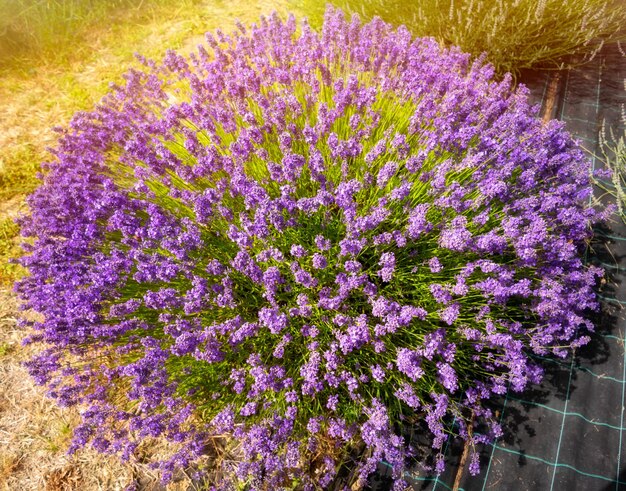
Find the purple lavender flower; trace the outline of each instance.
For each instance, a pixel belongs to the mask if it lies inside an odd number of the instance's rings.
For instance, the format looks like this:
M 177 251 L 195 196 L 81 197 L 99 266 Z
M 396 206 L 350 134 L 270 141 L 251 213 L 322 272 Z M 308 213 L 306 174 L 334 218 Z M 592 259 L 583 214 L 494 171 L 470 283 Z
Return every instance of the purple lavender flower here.
M 383 188 L 396 173 L 399 166 L 394 162 L 389 162 L 382 167 L 379 172 L 377 178 L 377 185 L 382 188 Z
M 437 257 L 432 257 L 428 262 L 429 268 L 432 273 L 438 273 L 442 271 L 443 267 L 441 263 Z
M 424 375 L 424 371 L 421 367 L 421 362 L 419 354 L 416 352 L 402 347 L 397 354 L 396 363 L 398 370 L 407 376 L 411 381 L 416 381 Z
M 383 282 L 390 282 L 392 278 L 395 267 L 395 262 L 396 262 L 394 253 L 390 252 L 386 252 L 381 254 L 379 262 L 381 269 L 379 269 L 378 274 L 381 278 Z
M 441 448 L 451 434 L 470 439 L 466 415 L 475 414 L 485 426 L 484 442 L 502 434 L 484 403 L 489 397 L 540 382 L 542 372 L 527 354 L 564 354 L 587 341 L 588 312 L 598 307 L 593 288 L 602 271 L 584 266 L 581 255 L 598 215 L 587 203 L 591 190 L 584 154 L 558 123 L 537 121 L 522 88 L 512 90 L 510 78 L 492 80 L 492 68 L 454 49 L 443 49 L 431 39 L 412 39 L 405 28 L 394 30 L 379 19 L 363 25 L 330 8 L 321 33 L 274 16 L 247 30 L 206 36 L 208 43 L 188 58 L 169 51 L 161 64 L 145 60 L 92 111 L 77 114 L 60 138 L 42 185 L 29 199 L 31 214 L 21 220 L 23 236 L 33 238 L 21 262 L 31 273 L 15 286 L 26 307 L 42 313 L 41 321 L 23 321 L 32 331 L 28 342 L 42 347 L 26 367 L 60 404 L 84 407 L 71 449 L 91 444 L 101 451 L 130 456 L 145 437 L 164 436 L 181 447 L 158 464 L 164 477 L 204 456 L 206 446 L 227 432 L 242 444 L 238 468 L 223 467 L 223 489 L 235 489 L 240 479 L 254 488 L 326 488 L 337 478 L 335 456 L 366 448 L 355 474 L 362 482 L 385 459 L 399 487 L 408 458 L 427 458 L 405 444 L 397 428 L 418 410 L 429 429 L 437 473 L 445 468 Z M 473 454 L 469 471 L 479 472 L 478 458 Z
M 453 303 L 441 311 L 440 316 L 443 321 L 448 325 L 453 325 L 457 319 L 459 315 L 460 311 L 460 307 L 459 303 Z
M 295 257 L 299 257 L 298 258 L 302 257 L 306 255 L 306 251 L 302 246 L 298 244 L 293 244 L 290 249 L 290 253 Z
M 312 266 L 316 269 L 324 269 L 327 267 L 328 263 L 326 259 L 323 255 L 319 253 L 315 253 L 313 256 L 312 261 Z

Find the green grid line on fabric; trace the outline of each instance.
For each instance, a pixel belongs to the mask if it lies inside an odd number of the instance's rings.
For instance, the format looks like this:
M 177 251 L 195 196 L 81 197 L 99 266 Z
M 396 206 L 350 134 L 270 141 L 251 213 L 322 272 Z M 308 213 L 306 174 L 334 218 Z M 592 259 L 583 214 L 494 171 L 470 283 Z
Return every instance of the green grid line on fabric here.
M 605 268 L 611 269 L 619 272 L 620 271 L 626 271 L 626 267 L 622 267 L 618 265 L 614 265 L 601 261 L 596 261 L 596 263 L 604 267 Z
M 594 231 L 594 233 L 605 238 L 608 238 L 613 240 L 622 241 L 626 241 L 626 237 L 615 236 L 613 235 L 604 233 L 600 231 Z
M 577 412 L 573 412 L 565 410 L 560 410 L 541 403 L 536 402 L 512 397 L 508 398 L 512 401 L 518 402 L 525 405 L 531 405 L 543 408 L 552 412 L 558 413 L 564 416 L 564 417 L 568 416 L 577 417 L 595 426 L 601 426 L 620 431 L 624 431 L 626 428 L 620 425 L 621 426 L 612 425 L 608 423 L 599 421 L 595 421 L 586 417 L 582 414 Z
M 597 108 L 597 104 L 595 103 L 583 101 L 577 101 L 576 104 L 581 106 L 588 107 L 593 107 Z M 558 118 L 561 120 L 561 117 Z
M 449 491 L 455 491 L 451 487 L 441 480 L 440 480 L 438 476 L 420 476 L 406 471 L 403 473 L 403 477 L 412 481 L 417 482 L 433 482 L 435 486 L 439 484 Z M 382 464 L 389 468 L 393 467 L 388 463 L 383 461 Z M 457 491 L 464 491 L 463 487 L 459 487 Z M 432 491 L 434 491 L 434 486 Z
M 626 301 L 620 300 L 615 298 L 604 296 L 606 295 L 597 294 L 598 298 L 606 302 L 611 302 L 616 303 L 620 305 L 626 305 Z
M 593 138 L 585 136 L 579 135 L 573 135 L 574 139 L 579 140 L 581 140 L 587 142 L 591 142 L 596 143 L 596 140 Z M 567 120 L 566 121 L 567 123 Z
M 522 456 L 531 460 L 538 461 L 546 465 L 554 468 L 556 473 L 556 469 L 563 468 L 569 469 L 581 475 L 598 479 L 605 481 L 614 482 L 619 485 L 626 485 L 626 481 L 621 481 L 617 479 L 583 471 L 571 465 L 563 463 L 552 462 L 548 460 L 522 452 L 497 445 L 493 445 L 499 450 L 511 454 Z
M 626 485 L 626 481 L 619 480 L 619 473 L 615 479 L 597 474 L 586 472 L 579 469 L 569 464 L 553 462 L 545 459 L 512 449 L 507 448 L 493 443 L 491 447 L 496 450 L 515 455 L 522 456 L 531 460 L 537 461 L 555 469 L 563 468 L 571 470 L 581 475 L 604 481 L 615 482 L 617 490 L 622 485 Z M 449 491 L 453 491 L 453 488 L 449 486 L 437 477 L 425 476 L 417 476 L 406 471 L 402 476 L 415 482 L 431 482 L 439 484 Z M 485 476 L 482 489 L 484 491 L 487 483 L 487 476 Z M 464 487 L 459 487 L 457 491 L 464 491 Z M 391 467 L 389 464 L 383 462 L 384 466 Z M 493 453 L 490 459 L 490 464 L 493 457 Z
M 565 412 L 567 412 L 567 408 L 569 401 L 569 396 L 570 392 L 572 375 L 573 371 L 573 357 L 570 366 L 569 378 L 568 382 L 566 396 L 563 416 L 559 435 L 559 439 L 556 452 L 556 456 L 555 463 L 558 464 L 559 455 L 560 453 L 562 440 L 565 424 L 566 417 Z M 554 482 L 556 475 L 556 471 L 557 467 L 555 466 L 552 476 L 550 488 L 550 491 L 552 491 L 554 486 Z
M 567 123 L 570 122 L 575 122 L 588 123 L 587 119 L 576 117 L 568 116 L 563 119 L 563 121 Z M 588 138 L 582 137 L 577 137 L 577 138 L 590 140 L 591 141 L 595 141 L 594 139 L 587 137 Z
M 616 189 L 614 183 L 611 181 L 603 180 L 605 179 L 596 178 L 595 180 L 604 186 L 605 186 L 614 190 Z M 625 240 L 626 240 L 625 238 L 621 237 L 616 237 L 616 239 Z
M 619 379 L 615 377 L 604 374 L 599 374 L 588 368 L 576 364 L 574 368 L 578 371 L 587 373 L 599 379 L 611 381 L 620 384 L 626 383 L 626 379 Z M 568 364 L 561 361 L 562 360 L 544 357 L 537 355 L 532 355 L 531 354 L 532 358 L 539 359 L 543 362 L 547 362 L 557 364 L 564 366 Z
M 623 337 L 615 336 L 617 335 L 606 334 L 602 334 L 603 337 L 610 339 L 614 339 L 623 343 L 622 344 L 622 346 L 625 340 Z

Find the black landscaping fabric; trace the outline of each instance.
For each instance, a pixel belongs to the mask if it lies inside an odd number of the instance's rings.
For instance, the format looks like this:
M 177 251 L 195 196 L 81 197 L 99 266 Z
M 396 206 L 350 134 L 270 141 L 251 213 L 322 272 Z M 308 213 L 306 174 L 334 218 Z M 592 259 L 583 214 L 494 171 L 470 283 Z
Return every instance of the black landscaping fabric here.
M 471 477 L 465 465 L 459 470 L 463 446 L 459 441 L 446 447 L 447 471 L 439 477 L 416 471 L 405 476 L 415 490 L 452 491 L 460 471 L 459 490 L 470 491 L 502 490 L 626 491 L 626 444 L 624 408 L 626 393 L 626 353 L 624 348 L 626 300 L 626 226 L 617 219 L 598 229 L 587 254 L 589 263 L 603 266 L 607 271 L 606 281 L 598 289 L 603 309 L 596 317 L 596 330 L 589 344 L 567 359 L 541 359 L 546 375 L 543 383 L 522 393 L 509 393 L 496 405 L 505 434 L 495 445 L 485 446 L 481 452 L 482 474 Z M 604 128 L 606 136 L 624 134 L 623 110 L 626 105 L 626 58 L 620 46 L 608 46 L 590 63 L 578 68 L 560 73 L 541 73 L 525 74 L 522 80 L 531 90 L 531 101 L 566 123 L 567 128 L 589 153 L 590 164 L 595 170 L 604 166 L 598 133 Z M 373 490 L 389 489 L 388 472 L 383 465 L 372 483 Z M 597 187 L 595 197 L 606 203 L 614 198 Z M 552 104 L 550 95 L 557 95 Z

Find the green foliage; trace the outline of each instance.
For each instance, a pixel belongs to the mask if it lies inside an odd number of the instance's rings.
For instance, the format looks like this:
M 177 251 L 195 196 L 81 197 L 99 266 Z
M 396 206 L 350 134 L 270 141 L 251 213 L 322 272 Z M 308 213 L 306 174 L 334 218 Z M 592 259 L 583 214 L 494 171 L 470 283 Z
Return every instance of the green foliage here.
M 570 56 L 575 55 L 583 60 L 593 57 L 603 42 L 622 39 L 626 36 L 623 28 L 626 24 L 626 8 L 623 2 L 609 0 L 385 0 L 331 0 L 333 4 L 351 13 L 357 13 L 366 20 L 376 16 L 395 25 L 405 25 L 415 36 L 432 36 L 443 44 L 459 46 L 463 51 L 478 56 L 484 52 L 499 74 L 510 72 L 516 75 L 520 70 L 530 68 L 561 68 L 572 62 Z M 305 0 L 305 10 L 314 26 L 321 25 L 325 2 L 321 0 Z
M 0 219 L 0 286 L 10 284 L 19 277 L 23 269 L 20 265 L 7 262 L 12 258 L 18 257 L 20 250 L 18 245 L 19 235 L 19 227 L 12 218 Z M 2 349 L 0 346 L 0 355 L 2 355 Z
M 31 145 L 26 145 L 11 152 L 4 150 L 4 155 L 0 154 L 0 203 L 4 203 L 21 195 L 25 195 L 33 191 L 41 183 L 34 177 L 39 167 L 40 157 Z M 5 216 L 0 212 L 0 286 L 11 284 L 23 274 L 23 267 L 9 261 L 21 255 L 21 250 L 19 246 L 19 227 L 12 216 Z
M 13 351 L 13 347 L 11 344 L 4 342 L 0 342 L 0 358 L 9 354 Z
M 33 177 L 39 168 L 41 156 L 35 149 L 33 145 L 23 145 L 22 147 L 12 149 L 10 152 L 5 149 L 0 156 L 0 200 L 6 200 L 20 194 L 27 194 L 33 191 L 40 183 Z

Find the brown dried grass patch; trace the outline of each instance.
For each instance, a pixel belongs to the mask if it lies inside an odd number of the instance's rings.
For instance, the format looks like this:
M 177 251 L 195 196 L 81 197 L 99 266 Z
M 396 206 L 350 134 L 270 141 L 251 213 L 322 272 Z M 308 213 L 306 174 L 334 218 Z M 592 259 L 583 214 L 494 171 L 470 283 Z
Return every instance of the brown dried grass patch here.
M 33 355 L 34 347 L 20 345 L 24 334 L 16 325 L 17 299 L 8 289 L 0 289 L 0 346 L 11 346 L 9 350 L 0 351 L 0 450 L 0 491 L 30 490 L 63 491 L 120 491 L 132 484 L 145 491 L 184 491 L 192 486 L 191 479 L 183 474 L 178 476 L 178 480 L 165 487 L 160 483 L 158 475 L 144 463 L 138 462 L 123 463 L 116 457 L 101 454 L 90 448 L 84 449 L 71 456 L 66 453 L 71 437 L 72 428 L 77 424 L 80 418 L 77 410 L 58 407 L 53 400 L 46 397 L 44 389 L 35 385 L 21 363 Z M 157 441 L 147 444 L 146 453 L 156 456 L 167 454 L 173 448 L 168 442 Z

